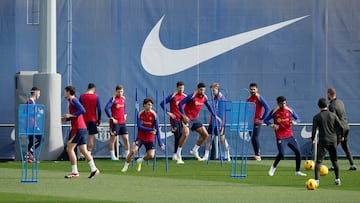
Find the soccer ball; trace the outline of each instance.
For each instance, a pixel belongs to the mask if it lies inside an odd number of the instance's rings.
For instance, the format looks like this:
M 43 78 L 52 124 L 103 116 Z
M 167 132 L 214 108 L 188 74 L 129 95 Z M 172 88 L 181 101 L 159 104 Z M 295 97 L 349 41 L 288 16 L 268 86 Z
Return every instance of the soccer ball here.
M 307 170 L 314 170 L 315 166 L 315 165 L 314 161 L 310 160 L 306 160 L 304 164 L 304 168 Z
M 320 168 L 320 176 L 326 176 L 328 173 L 328 169 L 326 165 L 321 165 Z
M 308 190 L 315 190 L 317 187 L 318 186 L 315 180 L 316 179 L 309 179 L 307 180 L 305 185 Z

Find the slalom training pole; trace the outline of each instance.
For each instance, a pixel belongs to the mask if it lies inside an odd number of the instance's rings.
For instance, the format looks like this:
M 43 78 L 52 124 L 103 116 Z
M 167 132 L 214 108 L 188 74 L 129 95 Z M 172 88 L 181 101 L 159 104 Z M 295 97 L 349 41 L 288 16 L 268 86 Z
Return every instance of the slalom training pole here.
M 156 171 L 156 160 L 157 154 L 156 150 L 157 152 L 156 148 L 158 145 L 159 142 L 160 144 L 160 140 L 158 140 L 156 134 L 155 137 L 155 149 L 154 153 L 153 166 L 153 171 Z M 159 121 L 158 115 L 157 111 L 158 113 L 158 92 L 156 89 L 155 105 L 156 117 L 157 115 L 156 121 L 159 128 L 159 124 L 158 120 Z M 159 133 L 161 132 L 157 131 L 156 133 L 160 135 Z
M 164 127 L 165 141 L 164 139 L 165 147 L 165 162 L 166 165 L 165 169 L 167 174 L 168 170 L 168 155 L 167 138 L 167 130 L 166 113 L 166 107 L 163 112 L 164 123 Z M 164 106 L 166 103 L 165 93 L 163 89 L 162 93 Z
M 136 139 L 137 127 L 137 119 L 139 110 L 138 95 L 138 88 L 136 88 L 135 91 L 135 103 L 134 118 L 134 135 L 133 133 L 134 143 Z M 134 166 L 134 163 L 135 155 L 132 159 L 132 166 Z M 138 157 L 139 155 L 139 150 L 138 152 Z

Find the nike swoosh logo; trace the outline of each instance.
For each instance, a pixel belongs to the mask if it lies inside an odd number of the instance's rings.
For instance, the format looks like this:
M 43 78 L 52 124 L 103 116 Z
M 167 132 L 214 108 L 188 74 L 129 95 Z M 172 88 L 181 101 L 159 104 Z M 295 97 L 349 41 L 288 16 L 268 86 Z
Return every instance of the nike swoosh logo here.
M 307 131 L 306 128 L 306 126 L 304 126 L 301 131 L 301 137 L 306 139 L 307 138 L 311 138 L 312 136 L 312 132 L 311 131 Z M 318 129 L 316 132 L 316 136 L 318 133 Z
M 147 37 L 143 45 L 141 53 L 141 63 L 145 70 L 149 73 L 156 76 L 165 76 L 177 73 L 188 69 L 196 65 L 222 54 L 261 37 L 289 25 L 308 17 L 309 15 L 308 15 L 278 23 L 257 29 L 245 32 L 209 42 L 194 46 L 182 49 L 169 49 L 162 44 L 159 34 L 161 25 L 164 18 L 164 15 L 153 28 Z

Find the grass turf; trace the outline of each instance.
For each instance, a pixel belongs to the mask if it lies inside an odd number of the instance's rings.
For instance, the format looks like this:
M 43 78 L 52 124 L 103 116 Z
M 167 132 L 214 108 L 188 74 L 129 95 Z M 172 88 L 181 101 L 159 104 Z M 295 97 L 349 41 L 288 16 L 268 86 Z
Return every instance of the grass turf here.
M 156 171 L 153 171 L 153 162 L 144 163 L 141 172 L 136 172 L 136 168 L 130 166 L 128 172 L 124 173 L 119 172 L 123 165 L 123 160 L 116 162 L 98 159 L 95 163 L 102 173 L 94 179 L 87 179 L 89 168 L 85 161 L 79 161 L 78 167 L 80 172 L 80 177 L 76 179 L 65 179 L 64 175 L 69 172 L 70 166 L 68 161 L 52 162 L 39 162 L 39 183 L 21 183 L 21 162 L 0 162 L 0 202 L 127 202 L 262 202 L 358 202 L 360 197 L 360 171 L 348 171 L 348 160 L 340 160 L 340 174 L 342 182 L 341 186 L 334 186 L 334 174 L 331 170 L 328 175 L 320 178 L 320 187 L 314 191 L 308 191 L 305 187 L 305 181 L 314 176 L 313 171 L 302 170 L 309 175 L 305 177 L 294 176 L 295 160 L 281 160 L 274 176 L 270 177 L 267 172 L 274 159 L 257 162 L 251 160 L 247 161 L 247 178 L 230 178 L 231 163 L 224 162 L 222 166 L 218 161 L 202 162 L 191 160 L 185 160 L 185 165 L 176 165 L 174 161 L 169 161 L 169 171 L 165 172 L 165 161 L 161 159 L 156 161 Z M 326 160 L 324 164 L 330 166 L 330 161 Z

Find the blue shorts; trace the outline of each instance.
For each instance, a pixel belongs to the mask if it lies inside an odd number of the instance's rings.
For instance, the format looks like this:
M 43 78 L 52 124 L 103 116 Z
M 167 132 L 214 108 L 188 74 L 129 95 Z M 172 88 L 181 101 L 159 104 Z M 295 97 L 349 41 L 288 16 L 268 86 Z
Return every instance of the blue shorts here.
M 216 125 L 213 130 L 213 126 L 210 124 L 207 129 L 208 134 L 211 135 L 211 134 L 218 135 L 218 131 Z M 220 132 L 219 132 L 220 134 L 222 133 Z
M 171 125 L 172 127 L 172 131 L 174 134 L 175 138 L 180 138 L 182 134 L 182 130 L 183 126 L 182 122 L 174 120 L 173 120 Z M 176 130 L 173 130 L 174 129 Z
M 203 123 L 199 120 L 195 119 L 194 120 L 190 120 L 188 123 L 188 127 L 193 131 L 194 131 L 202 127 L 203 127 Z
M 87 141 L 88 133 L 87 129 L 77 129 L 76 133 L 71 143 L 75 143 L 79 145 L 87 144 Z
M 152 149 L 156 149 L 155 148 L 154 142 L 144 142 L 141 140 L 137 138 L 136 139 L 135 143 L 137 147 L 138 146 L 139 149 L 143 144 L 145 146 L 146 150 L 147 151 Z
M 124 123 L 122 124 L 113 124 L 112 128 L 112 132 L 113 132 L 117 135 L 123 135 L 128 134 L 127 127 L 126 129 L 126 124 Z
M 92 135 L 96 134 L 98 133 L 97 126 L 97 122 L 86 122 L 87 129 L 89 134 Z

